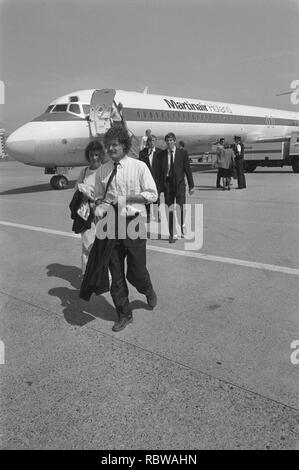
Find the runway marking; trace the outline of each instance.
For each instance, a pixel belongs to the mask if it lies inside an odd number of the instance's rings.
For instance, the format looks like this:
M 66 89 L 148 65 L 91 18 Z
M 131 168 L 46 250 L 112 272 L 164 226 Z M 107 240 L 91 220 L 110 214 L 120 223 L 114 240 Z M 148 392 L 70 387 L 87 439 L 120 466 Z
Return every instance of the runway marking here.
M 147 246 L 148 250 L 162 253 L 199 259 L 206 261 L 217 262 L 240 266 L 250 268 L 293 275 L 299 276 L 299 269 L 269 264 L 226 257 L 212 255 L 189 251 L 185 251 L 171 248 L 156 246 L 149 244 Z M 51 234 L 80 239 L 80 235 L 69 232 L 62 231 L 46 228 L 15 223 L 4 221 L 0 221 L 0 225 L 18 228 Z
M 21 228 L 34 231 L 52 234 L 57 235 L 70 237 L 75 238 L 80 238 L 80 234 L 75 234 L 71 232 L 67 232 L 61 231 L 45 228 L 20 224 L 3 221 L 0 221 L 0 225 L 8 226 L 17 228 Z
M 66 205 L 61 203 L 57 203 L 38 201 L 24 200 L 0 197 L 0 202 L 11 203 L 17 203 L 30 205 L 34 204 L 39 205 L 43 205 L 56 207 L 62 207 L 66 208 Z M 290 223 L 274 221 L 269 222 L 263 221 L 263 225 L 277 225 L 295 227 L 299 227 L 299 223 Z M 205 216 L 205 220 L 215 220 L 217 221 L 222 220 L 227 222 L 234 221 L 234 219 L 226 217 L 221 217 Z M 239 223 L 248 224 L 252 224 L 256 225 L 256 220 L 240 219 L 239 217 L 238 221 Z M 203 230 L 209 230 L 208 228 Z
M 0 204 L 3 200 L 4 203 L 13 203 L 28 204 L 33 205 L 31 204 L 42 205 L 53 206 L 64 207 L 65 209 L 66 205 L 67 204 L 47 202 L 40 201 L 24 200 L 8 198 L 0 197 Z

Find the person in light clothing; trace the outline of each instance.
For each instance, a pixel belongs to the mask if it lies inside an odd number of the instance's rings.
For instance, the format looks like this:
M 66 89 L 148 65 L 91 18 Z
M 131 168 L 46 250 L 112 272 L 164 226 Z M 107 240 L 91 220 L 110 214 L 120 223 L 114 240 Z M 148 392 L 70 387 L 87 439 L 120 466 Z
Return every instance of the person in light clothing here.
M 146 216 L 145 204 L 156 202 L 158 195 L 156 185 L 150 171 L 145 163 L 127 156 L 131 146 L 131 140 L 127 130 L 120 126 L 114 126 L 107 131 L 104 136 L 104 141 L 110 161 L 99 168 L 96 174 L 95 191 L 98 204 L 95 211 L 95 215 L 99 220 L 96 229 L 96 238 L 89 259 L 81 293 L 81 298 L 88 298 L 91 292 L 103 292 L 104 288 L 101 289 L 102 279 L 97 286 L 97 274 L 100 269 L 98 260 L 109 258 L 107 263 L 112 277 L 110 292 L 117 312 L 118 318 L 111 329 L 115 332 L 120 331 L 133 321 L 132 312 L 128 297 L 128 288 L 126 279 L 141 293 L 145 295 L 149 306 L 153 309 L 157 303 L 157 297 L 152 285 L 149 273 L 146 267 L 146 236 L 140 236 L 141 229 L 136 237 L 131 237 L 128 228 L 129 223 L 138 217 L 138 223 L 145 224 Z M 109 209 L 115 218 L 115 235 L 108 245 L 103 236 L 102 226 L 99 222 L 104 219 Z M 126 229 L 124 236 L 121 238 L 118 223 L 119 219 Z M 104 248 L 105 244 L 110 247 L 109 255 Z M 125 258 L 127 262 L 127 271 L 125 275 Z M 100 258 L 97 253 L 104 253 Z M 147 234 L 145 228 L 143 233 Z
M 224 146 L 219 155 L 218 161 L 218 165 L 220 173 L 220 177 L 222 177 L 223 181 L 223 190 L 230 190 L 230 186 L 231 178 L 233 170 L 234 162 L 234 153 L 228 142 L 224 142 Z
M 141 139 L 140 147 L 140 151 L 141 151 L 145 148 L 146 148 L 148 138 L 151 137 L 151 129 L 147 129 L 145 132 L 145 134 Z
M 106 156 L 104 148 L 100 141 L 92 141 L 87 147 L 85 151 L 85 158 L 89 165 L 81 170 L 75 187 L 75 191 L 78 190 L 84 194 L 83 199 L 88 210 L 94 205 L 95 195 L 95 182 L 96 172 L 101 165 L 108 161 L 108 157 Z M 90 251 L 95 239 L 95 224 L 92 220 L 90 229 L 88 229 L 81 233 L 82 249 L 81 259 L 82 273 L 84 275 Z

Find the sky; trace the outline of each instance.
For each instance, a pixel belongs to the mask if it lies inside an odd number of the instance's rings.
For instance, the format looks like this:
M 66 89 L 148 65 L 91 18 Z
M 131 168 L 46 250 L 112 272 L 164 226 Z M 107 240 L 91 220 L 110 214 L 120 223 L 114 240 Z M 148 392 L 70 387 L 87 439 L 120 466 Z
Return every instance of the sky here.
M 299 78 L 299 0 L 0 0 L 0 78 L 5 84 L 5 104 L 0 123 L 9 132 L 42 113 L 53 99 L 76 90 L 90 88 L 114 88 L 126 90 L 141 91 L 148 85 L 150 93 L 262 106 L 299 111 L 298 105 L 292 104 L 288 95 L 277 97 L 277 93 L 288 90 L 292 81 Z

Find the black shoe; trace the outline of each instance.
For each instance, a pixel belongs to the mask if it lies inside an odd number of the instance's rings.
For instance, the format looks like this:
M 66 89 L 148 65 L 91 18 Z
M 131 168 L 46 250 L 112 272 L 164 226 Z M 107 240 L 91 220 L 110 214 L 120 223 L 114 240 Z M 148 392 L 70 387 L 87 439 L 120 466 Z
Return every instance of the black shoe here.
M 172 244 L 176 242 L 176 239 L 170 236 L 169 239 L 169 243 L 173 243 Z
M 119 318 L 114 324 L 111 331 L 118 332 L 124 329 L 129 323 L 133 322 L 133 317 L 131 313 L 129 316 L 125 316 L 123 315 L 119 317 Z
M 157 304 L 157 296 L 154 290 L 152 289 L 151 293 L 147 295 L 146 296 L 148 305 L 153 309 Z

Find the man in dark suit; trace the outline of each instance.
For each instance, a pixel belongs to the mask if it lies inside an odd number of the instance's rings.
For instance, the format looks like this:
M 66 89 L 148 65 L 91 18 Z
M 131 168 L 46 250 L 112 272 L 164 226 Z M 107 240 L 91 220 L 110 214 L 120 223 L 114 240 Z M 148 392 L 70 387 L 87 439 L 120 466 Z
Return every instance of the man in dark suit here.
M 155 148 L 156 138 L 154 135 L 148 137 L 145 148 L 139 152 L 139 160 L 145 162 L 149 169 L 152 175 L 157 187 L 158 191 L 158 200 L 155 202 L 159 205 L 159 191 L 160 183 L 159 179 L 160 175 L 160 164 L 159 153 L 161 152 L 161 148 Z M 151 217 L 154 220 L 153 206 L 147 204 L 146 207 L 147 217 L 148 223 Z
M 244 171 L 244 145 L 241 139 L 241 137 L 235 135 L 234 139 L 234 143 L 232 146 L 235 156 L 235 162 L 237 177 L 238 185 L 238 189 L 242 189 L 246 188 L 246 181 Z
M 169 208 L 169 242 L 173 244 L 176 240 L 173 231 L 173 207 L 171 207 L 175 202 L 180 209 L 180 213 L 181 235 L 184 236 L 184 213 L 183 209 L 186 199 L 186 195 L 185 174 L 187 178 L 189 190 L 189 195 L 193 194 L 194 190 L 194 184 L 189 162 L 189 157 L 187 151 L 176 147 L 176 137 L 174 133 L 169 133 L 165 136 L 165 140 L 167 148 L 159 154 L 161 165 L 159 183 L 160 181 L 160 192 L 164 192 L 165 203 Z

